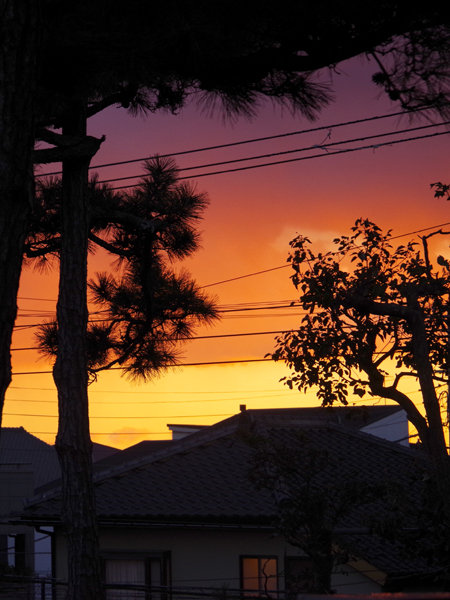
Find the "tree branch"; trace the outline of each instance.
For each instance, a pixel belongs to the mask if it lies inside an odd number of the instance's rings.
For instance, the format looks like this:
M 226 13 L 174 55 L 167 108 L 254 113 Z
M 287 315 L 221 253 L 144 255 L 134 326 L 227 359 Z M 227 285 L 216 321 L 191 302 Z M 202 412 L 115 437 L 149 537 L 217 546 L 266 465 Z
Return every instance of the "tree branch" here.
M 163 220 L 157 217 L 151 220 L 138 217 L 128 212 L 116 211 L 112 211 L 108 213 L 100 215 L 103 222 L 106 218 L 110 223 L 121 224 L 128 224 L 142 231 L 147 231 L 154 233 L 163 229 L 170 227 L 170 224 L 166 224 Z
M 97 236 L 93 232 L 89 232 L 88 236 L 91 241 L 112 253 L 121 256 L 126 257 L 130 257 L 134 254 L 132 250 L 126 250 L 119 248 Z
M 81 159 L 90 158 L 95 155 L 106 138 L 103 135 L 101 139 L 91 136 L 87 136 L 80 138 L 59 135 L 49 130 L 44 130 L 48 133 L 43 133 L 42 135 L 54 141 L 48 142 L 54 144 L 58 147 L 46 149 L 35 150 L 33 154 L 33 160 L 34 164 L 44 164 L 56 162 L 61 162 L 68 159 Z M 43 141 L 47 141 L 42 137 Z M 43 132 L 42 128 L 40 131 Z
M 40 242 L 28 244 L 25 244 L 24 248 L 24 252 L 27 258 L 35 258 L 43 256 L 50 253 L 53 253 L 60 249 L 61 239 L 57 238 L 47 242 Z M 45 246 L 38 247 L 41 244 L 45 244 Z
M 78 137 L 60 134 L 45 127 L 37 128 L 36 139 L 58 147 L 71 147 L 77 144 L 85 138 L 83 137 Z
M 119 104 L 124 108 L 128 108 L 130 104 L 135 97 L 139 89 L 137 85 L 131 83 L 124 87 L 121 87 L 119 91 L 104 98 L 94 103 L 90 104 L 87 110 L 87 119 L 102 111 L 106 108 L 115 104 Z
M 409 398 L 406 394 L 396 389 L 395 385 L 387 387 L 384 386 L 384 375 L 371 363 L 361 365 L 362 369 L 366 372 L 369 378 L 370 389 L 373 394 L 384 398 L 393 400 L 403 408 L 407 414 L 409 420 L 416 428 L 420 437 L 424 442 L 429 438 L 429 429 L 426 419 L 420 413 L 413 402 Z
M 397 349 L 398 349 L 398 344 L 397 339 L 393 344 L 391 348 L 385 352 L 380 352 L 380 356 L 378 359 L 374 360 L 374 365 L 378 368 L 385 360 L 393 358 Z
M 372 314 L 382 316 L 388 316 L 405 320 L 411 323 L 414 319 L 414 313 L 411 307 L 390 303 L 375 302 L 363 296 L 349 295 L 342 300 L 342 305 L 346 308 L 352 308 L 357 310 L 363 314 Z
M 411 377 L 418 378 L 418 374 L 415 372 L 401 372 L 397 374 L 396 373 L 394 380 L 392 387 L 396 389 L 402 377 Z

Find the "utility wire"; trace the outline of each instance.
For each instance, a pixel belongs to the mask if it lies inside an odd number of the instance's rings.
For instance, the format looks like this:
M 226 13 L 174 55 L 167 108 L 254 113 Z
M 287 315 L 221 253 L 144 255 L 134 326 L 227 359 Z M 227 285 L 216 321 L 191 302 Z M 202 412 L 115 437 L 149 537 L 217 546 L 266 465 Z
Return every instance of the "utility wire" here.
M 258 362 L 273 362 L 272 359 L 266 358 L 260 359 L 246 359 L 238 360 L 216 361 L 205 362 L 185 363 L 175 364 L 173 368 L 184 367 L 201 366 L 205 366 L 227 364 L 238 364 Z M 51 374 L 53 373 L 52 369 L 47 371 L 39 371 L 17 372 L 13 372 L 11 376 L 34 375 Z M 121 370 L 121 367 L 110 367 L 109 371 L 117 370 Z
M 176 395 L 180 394 L 187 395 L 191 395 L 206 394 L 211 395 L 219 393 L 222 394 L 248 394 L 264 392 L 264 393 L 273 392 L 279 392 L 279 389 L 271 390 L 240 390 L 226 391 L 222 390 L 218 392 L 217 390 L 209 391 L 181 391 L 151 392 L 147 391 L 143 392 L 135 391 L 129 391 L 125 392 L 117 390 L 94 390 L 90 389 L 90 394 L 96 393 L 120 394 L 124 393 L 136 395 L 137 394 L 143 394 L 147 395 L 151 394 L 166 395 Z M 56 388 L 29 387 L 15 386 L 10 385 L 7 390 L 13 389 L 43 391 L 56 391 Z
M 281 334 L 286 333 L 286 330 L 280 330 L 278 331 L 249 332 L 241 333 L 223 334 L 200 336 L 189 337 L 184 338 L 180 338 L 176 341 L 189 341 L 209 339 L 216 339 L 238 337 L 243 337 L 265 335 L 277 335 Z M 38 347 L 25 347 L 21 348 L 11 348 L 10 351 L 23 351 L 38 350 Z
M 184 180 L 209 176 L 236 172 L 290 163 L 338 155 L 369 149 L 374 150 L 386 146 L 391 146 L 402 143 L 436 137 L 443 135 L 448 135 L 450 131 L 443 132 L 438 132 L 431 134 L 398 140 L 394 140 L 387 142 L 383 142 L 379 144 L 363 146 L 360 147 L 347 149 L 304 157 L 299 157 L 291 159 L 287 159 L 282 161 L 275 161 L 258 165 L 252 165 L 231 169 L 180 177 L 179 180 Z M 137 187 L 137 185 L 116 187 L 110 188 L 113 190 L 127 189 L 133 187 Z
M 88 419 L 118 419 L 122 420 L 127 419 L 174 419 L 197 418 L 226 417 L 231 416 L 232 413 L 224 413 L 222 414 L 210 414 L 188 415 L 173 415 L 151 416 L 145 416 L 141 415 L 137 416 L 94 416 L 90 415 Z M 59 414 L 49 415 L 20 413 L 3 413 L 3 416 L 25 417 L 54 418 L 58 418 Z
M 160 158 L 172 157 L 220 149 L 272 140 L 281 138 L 327 130 L 330 130 L 356 124 L 366 123 L 398 116 L 404 116 L 405 112 L 398 112 L 386 115 L 382 115 L 356 120 L 302 130 L 258 138 L 254 138 L 220 145 L 204 147 L 160 155 Z M 140 158 L 89 166 L 90 169 L 96 169 L 140 162 L 147 160 L 152 157 L 150 156 Z M 39 177 L 57 175 L 63 173 L 61 171 L 39 175 Z M 417 109 L 418 112 L 425 109 Z
M 248 274 L 213 283 L 202 286 L 200 289 L 206 289 L 206 288 L 234 281 L 262 274 L 269 272 L 286 268 L 291 266 L 289 263 L 288 265 L 284 265 Z
M 287 398 L 292 392 L 287 388 L 285 392 L 281 394 L 274 394 L 258 396 L 247 396 L 227 398 L 209 398 L 190 400 L 173 400 L 171 397 L 169 400 L 135 401 L 117 401 L 115 402 L 108 399 L 107 401 L 97 401 L 89 400 L 89 406 L 94 404 L 102 406 L 119 405 L 129 405 L 133 404 L 139 406 L 159 404 L 167 405 L 168 403 L 173 404 L 207 403 L 218 402 L 231 402 L 246 401 L 277 398 Z M 56 404 L 56 398 L 52 400 L 26 399 L 7 398 L 4 402 L 39 403 L 45 403 Z M 146 392 L 146 395 L 151 395 L 153 392 Z M 128 394 L 128 392 L 119 392 L 115 393 Z M 56 388 L 50 391 L 56 392 Z
M 172 432 L 165 430 L 167 431 L 147 431 L 139 432 L 135 431 L 103 432 L 90 432 L 90 436 L 102 436 L 106 435 L 110 436 L 127 435 L 146 435 L 144 436 L 151 435 L 170 435 Z M 50 431 L 31 431 L 27 430 L 29 434 L 38 435 L 56 435 L 57 431 L 48 432 Z
M 306 311 L 298 311 L 299 307 L 294 305 L 292 306 L 266 307 L 258 307 L 238 309 L 231 309 L 222 311 L 220 310 L 217 312 L 222 313 L 247 312 L 273 309 L 276 310 L 292 308 L 297 309 L 297 312 L 289 314 L 284 314 L 278 315 L 274 314 L 266 315 L 250 315 L 257 318 L 271 316 L 300 316 L 306 314 Z M 18 330 L 22 330 L 40 327 L 43 323 L 33 323 L 35 324 L 19 325 L 14 325 L 14 329 Z M 249 315 L 231 315 L 226 314 L 223 318 L 249 318 Z M 89 319 L 89 323 L 107 322 L 111 319 L 105 318 L 103 319 Z M 181 341 L 188 341 L 194 339 L 187 337 L 185 338 L 177 338 Z M 209 335 L 204 337 L 210 337 Z
M 262 310 L 276 310 L 293 307 L 298 309 L 298 301 L 293 300 L 291 301 L 272 301 L 275 302 L 279 302 L 279 304 L 271 305 L 271 302 L 247 303 L 240 303 L 218 306 L 217 312 L 221 314 L 235 312 L 242 312 Z M 43 318 L 55 316 L 55 311 L 51 311 L 44 313 L 38 313 L 35 311 L 30 315 L 22 315 L 20 310 L 19 312 L 19 318 Z M 108 314 L 108 310 L 103 310 L 101 311 L 90 312 L 90 315 Z M 107 318 L 103 319 L 89 320 L 92 322 L 105 321 L 110 320 Z M 255 306 L 255 304 L 260 304 L 263 306 Z M 31 325 L 26 325 L 27 327 Z
M 244 275 L 212 283 L 200 287 L 203 289 L 210 287 L 227 283 L 250 277 L 267 273 L 273 271 L 286 268 L 291 267 L 291 263 L 268 269 Z M 406 236 L 415 235 L 427 231 L 450 225 L 450 221 L 445 223 L 431 226 L 410 232 L 409 232 L 395 236 L 389 238 L 389 240 L 399 239 Z M 336 254 L 339 252 L 334 252 L 332 254 Z
M 208 366 L 228 364 L 243 364 L 261 362 L 277 362 L 270 358 L 260 358 L 258 359 L 241 359 L 218 361 L 192 362 L 194 363 L 180 363 L 176 365 L 167 368 L 177 368 L 199 366 Z M 47 371 L 39 371 L 17 372 L 13 372 L 11 376 L 37 375 L 50 374 L 53 373 L 52 369 Z M 112 367 L 107 371 L 122 370 L 122 367 Z M 380 354 L 379 352 L 374 354 Z
M 190 170 L 208 168 L 268 158 L 284 155 L 320 149 L 328 152 L 328 148 L 353 143 L 375 139 L 417 131 L 428 129 L 450 124 L 450 122 L 443 122 L 438 124 L 434 124 L 379 134 L 334 142 L 318 144 L 306 147 L 272 153 L 217 162 L 194 166 L 179 168 L 177 172 L 182 172 Z M 129 176 L 102 180 L 98 181 L 99 184 L 105 183 L 109 183 L 131 179 L 142 178 L 142 174 L 138 174 Z
M 280 266 L 259 271 L 223 280 L 202 286 L 200 286 L 200 289 L 204 289 L 218 285 L 235 281 L 246 278 L 251 277 L 286 268 L 291 267 L 291 264 L 285 264 Z M 390 237 L 389 240 L 401 239 L 400 238 L 421 233 L 450 225 L 450 222 L 444 222 L 446 223 L 431 226 L 424 228 L 405 233 Z M 46 301 L 56 302 L 56 300 L 43 298 L 23 297 L 17 297 L 21 300 Z M 336 255 L 337 253 L 331 253 Z
M 345 149 L 333 152 L 329 152 L 325 147 L 321 146 L 326 152 L 325 154 L 315 154 L 310 156 L 287 159 L 280 161 L 276 161 L 255 165 L 251 165 L 243 167 L 236 167 L 236 168 L 184 176 L 178 178 L 179 181 L 184 180 L 237 172 L 290 163 L 338 155 L 369 149 L 375 150 L 385 146 L 391 146 L 402 143 L 437 137 L 443 135 L 448 135 L 450 131 L 446 131 L 425 135 L 408 138 L 404 138 L 400 140 L 392 140 L 385 142 L 352 148 Z M 136 184 L 113 187 L 109 188 L 113 191 L 134 188 L 141 184 Z

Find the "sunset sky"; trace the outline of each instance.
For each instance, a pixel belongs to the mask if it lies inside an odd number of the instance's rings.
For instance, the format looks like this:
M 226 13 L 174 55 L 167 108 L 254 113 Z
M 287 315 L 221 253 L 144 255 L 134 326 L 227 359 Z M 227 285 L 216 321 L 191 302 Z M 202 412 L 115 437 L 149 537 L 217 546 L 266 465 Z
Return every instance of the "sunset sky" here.
M 326 126 L 325 130 L 175 157 L 181 168 L 317 146 L 312 150 L 208 169 L 181 171 L 182 176 L 314 155 L 318 158 L 192 179 L 200 189 L 208 192 L 211 202 L 201 226 L 203 233 L 202 250 L 183 264 L 202 286 L 217 297 L 224 312 L 222 321 L 212 329 L 198 331 L 199 336 L 219 336 L 242 333 L 257 333 L 261 335 L 194 340 L 184 348 L 184 363 L 258 360 L 273 349 L 275 332 L 295 328 L 301 317 L 299 308 L 279 307 L 297 298 L 286 262 L 289 241 L 298 233 L 306 235 L 322 250 L 331 249 L 333 237 L 347 234 L 357 217 L 366 217 L 399 235 L 450 222 L 450 205 L 434 199 L 429 184 L 437 181 L 450 182 L 448 166 L 449 135 L 383 146 L 378 144 L 446 131 L 443 126 L 406 133 L 394 133 L 430 124 L 424 118 L 411 123 L 405 118 L 393 117 L 356 125 L 328 126 L 399 112 L 399 107 L 391 104 L 370 82 L 374 66 L 358 59 L 341 65 L 331 76 L 337 99 L 314 124 L 266 103 L 253 121 L 223 122 L 219 112 L 209 117 L 190 105 L 176 116 L 161 113 L 144 118 L 131 118 L 123 109 L 111 108 L 91 119 L 89 134 L 107 137 L 92 165 L 136 159 L 156 154 L 168 154 Z M 90 388 L 92 440 L 123 448 L 144 439 L 169 439 L 168 423 L 209 424 L 238 412 L 240 403 L 250 408 L 285 407 L 317 404 L 313 392 L 304 396 L 286 389 L 278 380 L 288 373 L 284 366 L 267 362 L 240 362 L 229 364 L 181 367 L 150 384 L 132 387 L 117 371 L 102 374 Z M 56 392 L 50 372 L 51 366 L 31 350 L 13 350 L 14 377 L 4 409 L 3 426 L 21 426 L 48 442 L 53 444 L 57 426 Z M 57 291 L 57 272 L 45 274 L 25 270 L 21 281 L 18 326 L 32 325 L 54 314 Z M 101 180 L 142 174 L 140 162 L 98 169 Z M 16 328 L 13 349 L 33 347 L 33 328 Z M 382 134 L 393 133 L 390 137 L 357 141 L 323 150 L 320 145 Z M 92 272 L 105 268 L 104 256 L 97 255 L 89 263 Z M 441 240 L 441 252 L 449 254 L 450 241 Z M 356 149 L 366 146 L 370 148 L 332 155 L 342 149 Z M 132 179 L 114 185 L 133 184 Z M 249 277 L 242 277 L 262 271 L 269 271 Z M 331 79 L 327 71 L 322 78 Z

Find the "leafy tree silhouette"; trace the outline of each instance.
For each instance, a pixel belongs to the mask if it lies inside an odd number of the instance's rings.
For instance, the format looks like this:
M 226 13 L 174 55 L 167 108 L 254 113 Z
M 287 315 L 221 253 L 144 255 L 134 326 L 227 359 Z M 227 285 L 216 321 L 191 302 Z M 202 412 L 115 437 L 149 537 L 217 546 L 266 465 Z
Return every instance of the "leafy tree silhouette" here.
M 292 281 L 301 294 L 299 303 L 307 312 L 299 328 L 278 337 L 273 359 L 285 361 L 292 370 L 291 375 L 283 379 L 291 389 L 295 387 L 301 391 L 316 386 L 323 406 L 339 403 L 348 404 L 350 392 L 362 398 L 366 393 L 395 401 L 406 411 L 408 418 L 417 430 L 422 444 L 434 467 L 437 488 L 448 519 L 450 519 L 450 472 L 437 386 L 442 384 L 449 369 L 449 318 L 450 269 L 448 261 L 441 257 L 437 259 L 438 269 L 433 269 L 428 252 L 428 240 L 431 235 L 447 233 L 440 231 L 422 237 L 422 250 L 415 241 L 393 248 L 390 242 L 391 232 L 383 234 L 379 227 L 367 220 L 359 219 L 352 229 L 352 235 L 334 239 L 337 251 L 314 254 L 309 247 L 310 240 L 300 235 L 290 243 L 292 250 L 288 259 L 293 267 Z M 419 380 L 425 413 L 424 417 L 414 402 L 400 387 L 405 377 Z M 397 370 L 392 384 L 386 384 L 389 366 Z
M 257 490 L 266 489 L 273 493 L 278 505 L 278 514 L 274 522 L 274 527 L 290 545 L 300 549 L 301 556 L 305 557 L 304 566 L 293 573 L 285 572 L 285 580 L 289 587 L 288 592 L 294 597 L 299 593 L 332 593 L 331 576 L 345 565 L 353 556 L 342 535 L 350 515 L 362 507 L 366 510 L 372 506 L 372 511 L 379 516 L 380 502 L 390 494 L 392 483 L 381 474 L 375 475 L 342 468 L 341 462 L 324 447 L 319 445 L 307 431 L 289 431 L 269 427 L 267 431 L 243 432 L 241 437 L 253 450 L 247 475 Z

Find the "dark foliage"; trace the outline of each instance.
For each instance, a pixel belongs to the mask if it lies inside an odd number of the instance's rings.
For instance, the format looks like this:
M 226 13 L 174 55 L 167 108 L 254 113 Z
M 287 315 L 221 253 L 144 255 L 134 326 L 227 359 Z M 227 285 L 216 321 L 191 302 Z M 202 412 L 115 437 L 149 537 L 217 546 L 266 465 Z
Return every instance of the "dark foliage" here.
M 293 283 L 301 293 L 299 303 L 307 312 L 298 331 L 288 332 L 277 339 L 277 347 L 273 355 L 274 360 L 285 360 L 294 372 L 286 381 L 287 385 L 303 390 L 316 385 L 323 405 L 330 405 L 337 401 L 347 405 L 349 391 L 361 398 L 367 393 L 397 401 L 406 411 L 411 421 L 418 429 L 423 442 L 427 444 L 428 428 L 418 410 L 407 394 L 401 391 L 401 383 L 405 377 L 413 377 L 421 381 L 426 410 L 438 415 L 431 426 L 442 430 L 437 394 L 433 381 L 438 385 L 443 381 L 442 371 L 448 368 L 448 296 L 450 289 L 450 275 L 447 262 L 442 258 L 438 258 L 439 269 L 433 270 L 428 254 L 427 237 L 423 238 L 422 252 L 415 241 L 393 248 L 390 242 L 391 233 L 383 234 L 375 224 L 361 218 L 352 229 L 352 235 L 335 239 L 336 251 L 315 255 L 309 248 L 310 240 L 301 236 L 291 242 L 292 252 L 288 259 L 294 268 Z M 385 378 L 391 368 L 397 369 L 392 383 L 387 385 Z
M 209 202 L 207 195 L 196 191 L 194 187 L 178 182 L 177 169 L 174 160 L 156 157 L 145 164 L 146 174 L 132 193 L 115 193 L 107 186 L 98 184 L 96 178 L 91 180 L 89 190 L 91 222 L 90 232 L 91 251 L 102 246 L 114 260 L 115 272 L 100 272 L 89 284 L 95 315 L 89 325 L 87 335 L 88 365 L 91 375 L 117 364 L 132 379 L 149 379 L 178 364 L 180 344 L 192 337 L 197 325 L 212 324 L 218 317 L 214 299 L 202 292 L 185 270 L 175 272 L 171 263 L 187 258 L 198 249 L 200 241 L 196 226 Z M 39 267 L 58 254 L 60 242 L 59 227 L 59 215 L 61 186 L 57 179 L 40 186 L 39 201 L 26 245 L 28 258 Z M 41 352 L 49 356 L 56 356 L 58 351 L 58 338 L 56 321 L 43 324 L 37 336 Z
M 331 593 L 331 575 L 340 571 L 344 565 L 355 558 L 351 542 L 352 537 L 343 533 L 352 530 L 368 533 L 371 523 L 367 516 L 371 514 L 380 517 L 389 513 L 389 507 L 395 495 L 403 492 L 403 487 L 382 474 L 375 475 L 348 468 L 349 461 L 345 464 L 305 431 L 281 431 L 271 430 L 263 435 L 245 434 L 244 439 L 254 450 L 248 475 L 256 489 L 266 489 L 272 491 L 278 503 L 278 517 L 274 524 L 275 529 L 293 546 L 299 548 L 302 555 L 310 559 L 306 562 L 304 571 L 298 573 L 298 581 L 291 581 L 290 585 L 298 592 Z
M 333 96 L 330 87 L 316 78 L 319 71 L 326 68 L 334 70 L 339 63 L 358 55 L 365 55 L 376 62 L 380 70 L 374 75 L 374 82 L 385 90 L 393 101 L 400 103 L 406 111 L 428 108 L 446 112 L 449 98 L 450 11 L 435 1 L 411 11 L 409 3 L 402 1 L 362 4 L 353 0 L 342 3 L 318 2 L 308 5 L 291 0 L 283 0 L 275 6 L 250 1 L 219 4 L 199 0 L 183 3 L 173 0 L 157 5 L 139 0 L 130 0 L 125 11 L 118 0 L 72 1 L 62 3 L 51 0 L 44 3 L 44 55 L 42 60 L 40 113 L 42 126 L 59 126 L 70 104 L 69 99 L 76 95 L 88 99 L 88 116 L 110 105 L 122 106 L 134 114 L 164 110 L 177 111 L 190 100 L 198 101 L 209 113 L 216 108 L 227 118 L 253 115 L 265 97 L 313 120 Z

